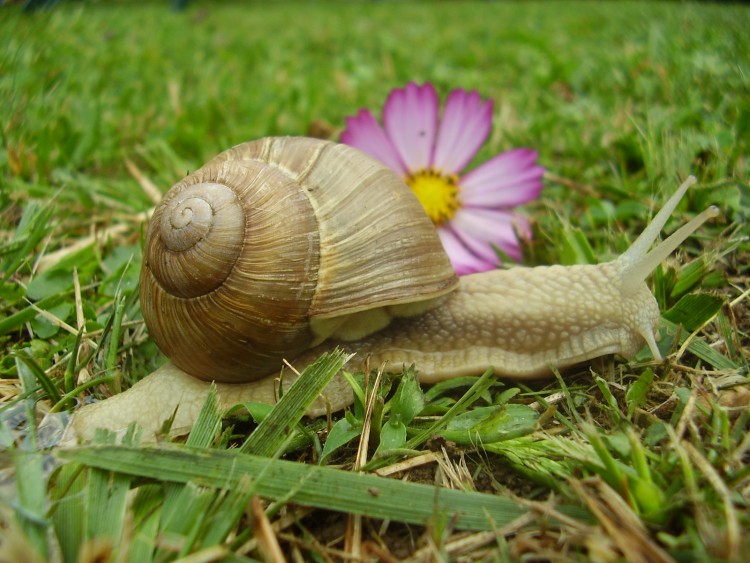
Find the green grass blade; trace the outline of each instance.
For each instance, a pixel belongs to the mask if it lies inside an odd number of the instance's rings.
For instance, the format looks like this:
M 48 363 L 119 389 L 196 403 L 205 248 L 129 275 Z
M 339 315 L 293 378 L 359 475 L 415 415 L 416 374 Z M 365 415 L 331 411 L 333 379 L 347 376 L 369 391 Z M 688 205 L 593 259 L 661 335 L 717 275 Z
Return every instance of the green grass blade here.
M 215 493 L 206 488 L 201 487 L 191 482 L 183 484 L 170 484 L 176 493 L 169 496 L 163 507 L 160 534 L 168 539 L 169 543 L 182 544 L 181 555 L 187 555 L 195 547 L 198 532 L 203 526 L 208 514 Z M 168 550 L 161 550 L 155 558 L 159 560 L 167 559 Z
M 73 345 L 71 350 L 69 359 L 66 366 L 66 370 L 63 379 L 63 389 L 66 394 L 71 392 L 75 386 L 76 377 L 76 362 L 79 354 L 82 338 L 84 331 L 84 327 L 80 327 L 78 331 Z M 65 402 L 61 406 L 65 407 Z
M 406 442 L 405 448 L 412 449 L 423 443 L 439 431 L 444 428 L 458 415 L 463 412 L 483 395 L 495 382 L 494 373 L 493 369 L 488 369 L 456 403 L 437 421 L 434 424 L 420 432 Z
M 663 317 L 676 324 L 682 325 L 686 330 L 691 332 L 698 329 L 713 318 L 721 309 L 725 301 L 722 297 L 706 294 L 689 294 L 684 296 L 671 308 L 663 313 Z
M 249 505 L 254 492 L 251 478 L 240 479 L 238 487 L 225 490 L 221 496 L 217 497 L 208 520 L 208 525 L 204 531 L 205 535 L 202 540 L 203 547 L 209 547 L 223 542 L 239 521 Z
M 335 350 L 322 356 L 306 368 L 297 380 L 286 392 L 272 410 L 261 422 L 253 433 L 243 445 L 241 451 L 263 456 L 270 456 L 276 453 L 286 441 L 311 404 L 325 388 L 331 380 L 341 369 L 351 356 L 339 350 Z
M 132 479 L 130 475 L 92 467 L 89 471 L 87 485 L 85 492 L 85 505 L 84 536 L 85 540 L 104 539 L 110 539 L 115 546 L 120 543 L 125 522 L 127 497 Z M 108 437 L 104 438 L 102 434 L 97 434 L 96 442 L 101 443 L 112 439 Z
M 64 561 L 77 561 L 79 550 L 83 540 L 84 502 L 85 473 L 79 464 L 69 463 L 62 466 L 51 489 L 50 495 L 53 500 L 53 507 L 51 517 L 55 533 L 60 546 Z
M 147 485 L 139 488 L 132 506 L 133 512 L 134 534 L 129 553 L 129 561 L 136 563 L 151 563 L 154 559 L 154 547 L 157 541 L 161 512 L 164 496 L 163 487 L 159 485 Z
M 6 254 L 0 262 L 0 281 L 5 282 L 26 262 L 30 260 L 32 251 L 49 232 L 52 227 L 50 220 L 53 214 L 53 209 L 39 202 L 31 201 L 27 204 L 15 235 L 18 241 L 24 242 L 16 252 Z
M 739 338 L 727 315 L 722 311 L 720 311 L 717 316 L 717 323 L 720 334 L 726 345 L 728 355 L 733 360 L 742 358 L 740 351 Z
M 217 395 L 215 384 L 212 383 L 208 394 L 202 408 L 186 442 L 190 446 L 207 448 L 211 446 L 221 430 L 221 425 L 222 413 L 218 406 Z
M 43 467 L 44 456 L 39 450 L 21 451 L 16 450 L 13 456 L 13 462 L 15 470 L 18 499 L 18 506 L 16 506 L 16 518 L 22 529 L 31 543 L 41 555 L 46 557 L 47 551 L 47 528 L 49 524 L 45 515 L 47 507 L 46 484 Z
M 647 368 L 640 375 L 637 380 L 630 385 L 626 393 L 627 415 L 630 420 L 637 409 L 646 403 L 649 390 L 650 390 L 655 377 L 654 371 Z
M 33 380 L 36 380 L 43 390 L 50 401 L 55 404 L 59 402 L 61 398 L 56 384 L 47 375 L 26 350 L 22 350 L 16 353 L 16 368 L 20 378 L 25 381 L 30 382 L 29 377 Z M 24 387 L 29 391 L 33 390 L 35 386 Z
M 601 393 L 604 400 L 608 407 L 607 412 L 612 418 L 615 424 L 619 424 L 621 421 L 620 409 L 617 400 L 611 390 L 607 381 L 598 375 L 594 375 L 594 381 Z
M 484 449 L 501 456 L 505 459 L 505 463 L 520 473 L 535 481 L 543 484 L 554 490 L 565 491 L 568 481 L 575 473 L 576 467 L 560 448 L 556 447 L 557 443 L 553 439 L 539 438 L 532 436 L 525 436 L 519 438 L 482 445 Z
M 114 381 L 117 378 L 114 376 L 103 376 L 89 380 L 83 383 L 62 396 L 58 402 L 52 407 L 51 412 L 58 412 L 65 409 L 70 401 L 74 400 L 79 394 L 88 389 L 96 386 Z
M 724 356 L 699 339 L 693 339 L 687 349 L 693 354 L 708 363 L 716 369 L 725 370 L 737 370 L 740 366 L 730 359 Z M 680 333 L 680 344 L 684 343 L 690 335 L 680 330 L 679 326 L 662 316 L 661 325 L 670 336 Z
M 27 437 L 23 449 L 11 449 L 16 478 L 18 502 L 16 509 L 16 519 L 31 543 L 44 558 L 47 554 L 47 528 L 49 524 L 46 516 L 48 504 L 46 493 L 47 481 L 44 471 L 44 454 L 38 448 L 35 400 L 32 392 L 36 386 L 36 377 L 20 358 L 16 356 L 15 361 L 23 392 L 28 397 L 24 400 L 26 413 Z
M 715 259 L 710 261 L 708 256 L 704 255 L 699 257 L 682 267 L 674 284 L 669 295 L 673 299 L 684 296 L 693 289 L 699 286 L 700 282 L 712 271 Z
M 471 530 L 490 530 L 508 523 L 528 511 L 510 499 L 486 494 L 443 489 L 437 490 L 432 486 L 389 479 L 369 474 L 354 473 L 321 466 L 312 466 L 229 451 L 215 450 L 198 450 L 185 446 L 170 445 L 135 448 L 116 446 L 87 446 L 57 451 L 58 457 L 104 469 L 142 477 L 185 483 L 190 482 L 217 488 L 237 488 L 244 474 L 256 479 L 254 485 L 257 493 L 271 500 L 284 499 L 298 504 L 409 523 L 425 524 L 437 514 L 458 515 L 457 528 Z M 586 518 L 586 511 L 575 506 L 560 509 L 571 517 Z
M 116 367 L 119 346 L 122 328 L 123 314 L 124 316 L 126 299 L 119 290 L 115 298 L 113 316 L 112 328 L 107 345 L 106 362 L 106 367 L 107 373 L 113 373 Z

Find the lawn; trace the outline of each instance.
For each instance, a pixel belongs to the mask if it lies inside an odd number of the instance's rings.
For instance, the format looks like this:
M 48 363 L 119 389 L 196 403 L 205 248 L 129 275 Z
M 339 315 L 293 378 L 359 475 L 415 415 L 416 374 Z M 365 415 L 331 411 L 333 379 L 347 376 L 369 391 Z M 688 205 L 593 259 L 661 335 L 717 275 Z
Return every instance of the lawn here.
M 518 560 L 739 561 L 750 547 L 750 427 L 748 265 L 750 254 L 750 8 L 741 5 L 673 2 L 195 2 L 183 11 L 171 11 L 168 2 L 63 2 L 51 9 L 24 14 L 17 5 L 0 6 L 0 340 L 4 346 L 0 358 L 0 561 L 121 561 L 378 560 Z M 665 360 L 654 360 L 647 346 L 630 360 L 605 355 L 548 380 L 519 382 L 499 380 L 490 374 L 421 386 L 410 369 L 403 377 L 350 375 L 357 399 L 350 409 L 314 419 L 302 415 L 341 365 L 342 355 L 325 356 L 304 373 L 311 386 L 288 391 L 274 408 L 255 403 L 226 413 L 210 393 L 189 437 L 163 434 L 156 444 L 134 431 L 118 437 L 102 433 L 78 447 L 58 447 L 70 415 L 86 403 L 117 395 L 165 362 L 143 323 L 137 294 L 143 240 L 150 211 L 171 185 L 224 149 L 248 140 L 274 135 L 315 136 L 338 140 L 346 118 L 367 107 L 379 116 L 388 92 L 409 82 L 432 83 L 443 98 L 456 87 L 494 99 L 493 131 L 475 160 L 476 164 L 512 147 L 533 147 L 546 171 L 542 196 L 525 206 L 534 237 L 523 244 L 523 266 L 595 264 L 622 254 L 687 175 L 698 178 L 663 230 L 668 235 L 712 204 L 720 210 L 647 279 L 662 312 L 660 349 Z

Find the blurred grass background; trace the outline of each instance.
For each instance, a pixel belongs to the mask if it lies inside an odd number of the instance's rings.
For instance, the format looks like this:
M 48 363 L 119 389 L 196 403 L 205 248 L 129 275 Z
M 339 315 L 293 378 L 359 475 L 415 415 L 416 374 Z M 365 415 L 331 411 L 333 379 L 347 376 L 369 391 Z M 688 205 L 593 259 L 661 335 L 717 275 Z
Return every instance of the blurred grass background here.
M 453 87 L 474 88 L 497 101 L 495 134 L 486 154 L 511 146 L 532 145 L 540 150 L 546 165 L 560 173 L 583 179 L 615 170 L 667 175 L 689 167 L 698 155 L 710 179 L 747 170 L 736 168 L 738 156 L 747 153 L 750 118 L 748 95 L 748 11 L 745 7 L 682 3 L 579 2 L 541 2 L 510 3 L 428 2 L 279 3 L 194 2 L 187 11 L 171 12 L 164 2 L 140 3 L 122 2 L 64 3 L 52 10 L 25 15 L 3 8 L 0 96 L 3 100 L 3 164 L 18 179 L 43 185 L 60 183 L 54 173 L 64 170 L 98 176 L 122 172 L 122 155 L 142 154 L 172 182 L 171 170 L 163 161 L 167 150 L 178 164 L 201 162 L 224 147 L 261 135 L 304 134 L 316 119 L 338 125 L 360 107 L 379 108 L 390 89 L 412 80 L 434 82 L 443 94 Z M 678 143 L 682 152 L 647 150 L 646 141 L 658 143 L 655 149 Z
M 455 87 L 477 90 L 496 101 L 494 133 L 478 158 L 482 160 L 513 146 L 530 146 L 540 151 L 542 162 L 554 175 L 597 186 L 595 191 L 564 195 L 585 208 L 601 206 L 599 192 L 617 199 L 693 171 L 706 184 L 747 177 L 750 127 L 748 8 L 737 6 L 683 3 L 578 2 L 277 2 L 193 2 L 186 11 L 171 11 L 165 2 L 63 2 L 53 9 L 24 14 L 13 8 L 2 8 L 0 64 L 2 207 L 32 197 L 55 198 L 63 216 L 112 211 L 96 202 L 106 200 L 117 210 L 131 212 L 145 209 L 150 203 L 124 168 L 124 157 L 134 161 L 162 190 L 224 148 L 263 135 L 304 135 L 322 126 L 336 134 L 345 117 L 366 106 L 378 111 L 390 90 L 409 81 L 432 81 L 443 95 Z M 645 208 L 631 205 L 616 209 L 619 219 L 637 218 Z M 552 200 L 561 195 L 551 183 Z M 558 258 L 542 253 L 544 262 Z M 76 230 L 61 229 L 63 237 Z

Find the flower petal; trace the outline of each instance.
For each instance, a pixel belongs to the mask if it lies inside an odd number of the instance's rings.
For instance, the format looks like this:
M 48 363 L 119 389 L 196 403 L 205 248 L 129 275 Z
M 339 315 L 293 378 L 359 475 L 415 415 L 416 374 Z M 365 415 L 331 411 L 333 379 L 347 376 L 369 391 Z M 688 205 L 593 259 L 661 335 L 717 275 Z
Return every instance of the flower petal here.
M 402 176 L 407 174 L 407 170 L 400 158 L 395 148 L 371 112 L 363 108 L 355 117 L 346 117 L 346 128 L 341 135 L 341 141 L 362 151 L 378 160 Z
M 537 164 L 537 152 L 530 149 L 520 148 L 507 151 L 487 161 L 462 177 L 460 181 L 461 193 L 460 197 L 462 204 L 472 207 L 500 207 L 507 208 L 522 204 L 535 199 L 541 191 L 544 168 Z
M 480 95 L 475 91 L 470 92 L 460 89 L 456 89 L 451 92 L 447 98 L 437 137 L 433 161 L 433 167 L 450 174 L 458 174 L 471 160 L 485 141 L 491 130 L 493 105 L 492 100 L 482 101 Z
M 450 259 L 452 266 L 458 275 L 464 275 L 477 272 L 486 271 L 494 268 L 497 262 L 496 257 L 492 262 L 488 262 L 480 258 L 471 252 L 467 248 L 456 235 L 450 227 L 446 226 L 439 229 L 438 234 L 444 248 Z
M 497 265 L 499 260 L 493 246 L 498 248 L 514 260 L 520 260 L 522 256 L 517 231 L 525 238 L 530 238 L 531 234 L 527 218 L 510 211 L 491 209 L 475 209 L 463 208 L 456 213 L 451 223 L 453 229 L 462 243 L 473 253 L 483 260 Z
M 430 83 L 420 86 L 410 82 L 405 88 L 392 90 L 384 106 L 383 121 L 386 132 L 408 169 L 413 172 L 428 168 L 432 161 L 432 155 L 437 125 L 439 100 L 434 87 Z

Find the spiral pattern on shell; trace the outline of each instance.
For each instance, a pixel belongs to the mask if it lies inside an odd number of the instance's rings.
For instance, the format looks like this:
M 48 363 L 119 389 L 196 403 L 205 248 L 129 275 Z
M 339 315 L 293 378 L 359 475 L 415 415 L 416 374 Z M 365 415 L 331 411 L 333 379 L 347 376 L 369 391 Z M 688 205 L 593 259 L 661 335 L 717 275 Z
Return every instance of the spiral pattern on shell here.
M 282 358 L 292 359 L 316 341 L 309 322 L 311 317 L 337 317 L 380 307 L 432 298 L 450 290 L 457 281 L 433 228 L 411 191 L 385 167 L 347 146 L 305 138 L 270 138 L 240 145 L 221 154 L 171 188 L 155 211 L 147 235 L 141 280 L 141 304 L 146 325 L 160 349 L 180 368 L 202 379 L 235 382 L 258 379 L 279 368 Z
M 181 190 L 178 197 L 173 197 L 164 207 L 157 224 L 159 238 L 168 252 L 150 254 L 155 257 L 149 264 L 163 287 L 173 295 L 187 298 L 196 297 L 211 292 L 222 285 L 231 272 L 241 252 L 244 242 L 246 215 L 235 191 L 224 185 L 213 183 L 199 183 Z M 190 283 L 185 283 L 185 279 L 190 279 Z

